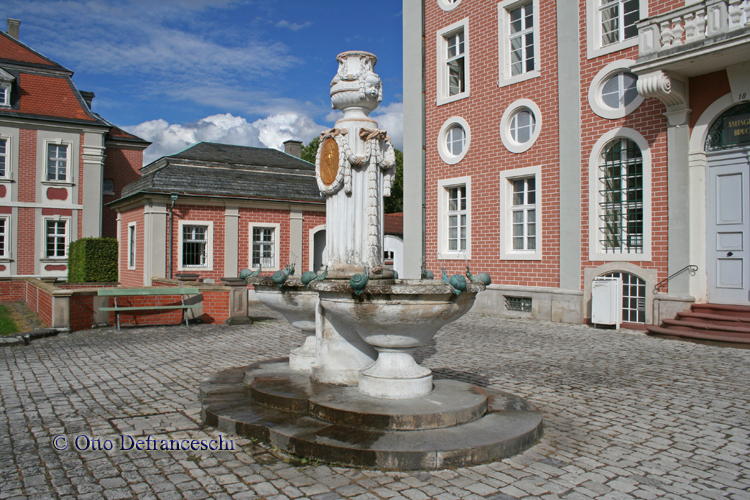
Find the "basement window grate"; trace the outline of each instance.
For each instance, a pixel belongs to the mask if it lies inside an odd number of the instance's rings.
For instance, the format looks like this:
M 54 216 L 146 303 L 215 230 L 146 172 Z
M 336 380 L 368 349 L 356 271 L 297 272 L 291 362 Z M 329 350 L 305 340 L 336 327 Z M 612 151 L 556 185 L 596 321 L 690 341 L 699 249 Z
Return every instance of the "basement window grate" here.
M 510 311 L 528 312 L 532 312 L 532 299 L 524 297 L 514 297 L 506 296 L 505 301 L 506 309 Z

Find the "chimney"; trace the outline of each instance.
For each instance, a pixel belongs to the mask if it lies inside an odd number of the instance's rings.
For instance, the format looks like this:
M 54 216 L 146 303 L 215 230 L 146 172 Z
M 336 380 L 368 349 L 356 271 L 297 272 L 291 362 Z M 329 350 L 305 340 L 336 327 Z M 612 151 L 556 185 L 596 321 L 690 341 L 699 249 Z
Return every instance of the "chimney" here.
M 19 39 L 19 29 L 21 21 L 16 19 L 7 18 L 8 27 L 7 34 L 13 38 L 17 40 Z
M 290 139 L 284 142 L 284 152 L 291 155 L 296 157 L 301 158 L 302 150 L 302 142 L 297 140 Z
M 91 105 L 92 101 L 95 96 L 94 92 L 88 91 L 79 91 L 80 94 L 83 99 L 86 103 L 89 109 L 91 110 Z

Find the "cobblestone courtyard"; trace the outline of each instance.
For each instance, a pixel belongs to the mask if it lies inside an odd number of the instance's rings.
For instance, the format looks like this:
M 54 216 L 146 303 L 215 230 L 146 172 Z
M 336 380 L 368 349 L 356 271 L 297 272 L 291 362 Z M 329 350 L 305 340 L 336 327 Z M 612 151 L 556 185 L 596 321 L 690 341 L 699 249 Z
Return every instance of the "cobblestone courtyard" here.
M 541 443 L 523 454 L 501 462 L 454 470 L 404 473 L 349 469 L 295 461 L 247 441 L 235 439 L 235 451 L 95 451 L 55 450 L 52 437 L 62 434 L 72 440 L 78 435 L 115 440 L 120 435 L 207 439 L 219 434 L 201 426 L 197 387 L 202 379 L 220 370 L 286 354 L 303 340 L 300 334 L 260 305 L 250 315 L 266 318 L 248 327 L 209 326 L 92 330 L 35 341 L 28 347 L 3 347 L 0 362 L 0 498 L 167 499 L 235 498 L 399 499 L 626 498 L 750 498 L 750 350 L 729 348 L 653 338 L 631 331 L 596 330 L 588 327 L 470 315 L 440 331 L 433 343 L 418 351 L 418 359 L 438 375 L 498 388 L 529 399 L 544 412 L 545 430 Z

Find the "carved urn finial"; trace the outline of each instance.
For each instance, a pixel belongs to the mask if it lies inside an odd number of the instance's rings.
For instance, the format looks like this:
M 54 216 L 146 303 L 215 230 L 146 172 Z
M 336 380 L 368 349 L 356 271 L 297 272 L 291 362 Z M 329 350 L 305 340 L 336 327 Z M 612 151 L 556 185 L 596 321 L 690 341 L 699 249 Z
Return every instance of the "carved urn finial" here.
M 337 56 L 339 67 L 337 74 L 332 80 L 330 93 L 333 108 L 344 112 L 344 119 L 357 119 L 366 118 L 379 104 L 382 100 L 382 83 L 378 75 L 373 71 L 378 58 L 373 54 L 362 51 L 346 51 Z

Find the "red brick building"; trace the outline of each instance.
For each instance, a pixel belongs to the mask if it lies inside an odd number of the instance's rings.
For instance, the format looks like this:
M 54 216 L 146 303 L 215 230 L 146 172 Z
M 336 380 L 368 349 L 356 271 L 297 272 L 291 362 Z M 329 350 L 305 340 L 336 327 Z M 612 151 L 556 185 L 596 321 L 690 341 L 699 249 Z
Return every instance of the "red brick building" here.
M 70 242 L 82 237 L 116 236 L 116 221 L 114 212 L 104 207 L 105 202 L 118 198 L 124 185 L 136 179 L 142 163 L 142 153 L 149 143 L 118 128 L 90 110 L 93 93 L 78 90 L 71 79 L 73 72 L 33 50 L 18 40 L 19 21 L 9 20 L 9 33 L 0 33 L 0 276 L 67 276 L 67 253 Z
M 594 278 L 613 275 L 623 278 L 622 318 L 624 322 L 654 324 L 694 301 L 747 304 L 750 291 L 749 195 L 750 191 L 750 2 L 746 0 L 584 0 L 565 2 L 538 0 L 424 0 L 418 3 L 404 2 L 405 129 L 405 277 L 414 278 L 423 259 L 434 272 L 445 266 L 450 273 L 472 270 L 490 272 L 494 281 L 478 307 L 504 314 L 581 323 L 591 317 L 591 288 Z M 699 267 L 694 275 L 684 271 L 654 294 L 656 284 L 690 265 Z
M 300 142 L 287 140 L 285 147 L 289 153 L 271 149 L 208 143 L 200 143 L 173 155 L 163 157 L 141 169 L 142 176 L 123 190 L 122 197 L 111 205 L 119 215 L 117 222 L 120 251 L 119 276 L 123 286 L 151 285 L 153 278 L 173 278 L 183 273 L 196 274 L 208 282 L 217 282 L 224 277 L 236 277 L 243 268 L 257 269 L 260 264 L 265 273 L 271 273 L 293 262 L 298 276 L 305 271 L 322 267 L 325 242 L 325 202 L 320 196 L 315 178 L 315 166 L 299 158 Z

